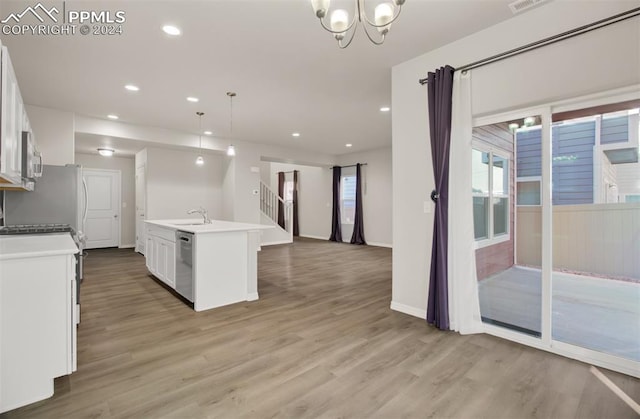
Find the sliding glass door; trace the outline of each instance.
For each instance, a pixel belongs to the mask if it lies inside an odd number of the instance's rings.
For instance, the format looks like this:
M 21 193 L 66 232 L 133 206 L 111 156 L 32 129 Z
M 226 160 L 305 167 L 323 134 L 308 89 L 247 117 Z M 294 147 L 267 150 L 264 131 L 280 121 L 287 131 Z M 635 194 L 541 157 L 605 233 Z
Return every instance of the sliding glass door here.
M 638 107 L 623 108 L 614 112 L 604 112 L 600 109 L 579 110 L 555 121 L 552 129 L 553 195 L 553 258 L 552 291 L 553 316 L 552 336 L 553 340 L 640 362 L 640 206 L 633 197 L 640 194 L 640 163 L 638 157 Z
M 599 98 L 584 101 L 591 107 L 581 107 L 575 104 L 529 110 L 476 119 L 473 128 L 472 177 L 472 192 L 478 288 L 482 320 L 488 333 L 637 376 L 640 369 L 640 98 L 636 92 L 611 97 L 632 97 L 625 102 Z

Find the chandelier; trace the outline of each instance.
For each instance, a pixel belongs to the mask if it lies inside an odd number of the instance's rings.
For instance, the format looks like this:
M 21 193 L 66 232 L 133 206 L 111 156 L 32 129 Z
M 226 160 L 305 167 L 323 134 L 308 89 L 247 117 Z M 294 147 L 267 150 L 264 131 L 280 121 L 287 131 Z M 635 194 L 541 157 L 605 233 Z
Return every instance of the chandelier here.
M 349 12 L 343 9 L 336 9 L 330 15 L 329 26 L 326 22 L 326 18 L 330 4 L 330 0 L 311 0 L 315 14 L 323 28 L 333 34 L 341 49 L 348 47 L 353 40 L 358 23 L 362 24 L 365 33 L 369 40 L 376 45 L 381 45 L 385 40 L 391 25 L 398 17 L 405 0 L 394 0 L 378 4 L 374 10 L 374 21 L 372 22 L 366 15 L 364 6 L 366 0 L 353 0 L 355 3 L 355 14 L 349 22 Z M 374 31 L 370 28 L 376 28 L 380 35 L 372 36 L 369 31 Z M 348 41 L 344 41 L 349 31 Z

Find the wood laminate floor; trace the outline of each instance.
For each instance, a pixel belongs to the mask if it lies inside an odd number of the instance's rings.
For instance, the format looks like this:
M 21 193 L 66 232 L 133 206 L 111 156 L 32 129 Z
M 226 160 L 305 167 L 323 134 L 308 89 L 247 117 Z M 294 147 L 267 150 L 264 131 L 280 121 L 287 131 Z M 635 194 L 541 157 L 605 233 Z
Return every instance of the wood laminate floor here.
M 486 335 L 461 336 L 455 333 L 438 331 L 419 319 L 391 311 L 391 249 L 300 239 L 293 244 L 263 248 L 259 255 L 259 299 L 197 314 L 148 275 L 143 257 L 130 250 L 90 250 L 82 292 L 82 320 L 78 333 L 78 372 L 57 379 L 54 397 L 4 414 L 8 418 L 236 418 L 240 417 L 407 418 L 445 417 L 450 418 L 634 418 L 633 411 L 590 374 L 585 364 Z M 635 400 L 640 400 L 640 380 L 605 370 L 605 374 Z

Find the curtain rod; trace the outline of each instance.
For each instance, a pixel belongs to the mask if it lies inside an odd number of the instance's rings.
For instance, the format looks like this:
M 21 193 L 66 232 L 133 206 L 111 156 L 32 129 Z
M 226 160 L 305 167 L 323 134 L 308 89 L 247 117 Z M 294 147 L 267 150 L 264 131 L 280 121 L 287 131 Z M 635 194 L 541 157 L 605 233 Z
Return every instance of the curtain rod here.
M 334 168 L 335 167 L 347 168 L 348 167 L 355 167 L 358 165 L 356 164 L 351 164 L 353 165 L 339 166 L 335 166 L 329 167 L 330 170 Z M 361 166 L 365 166 L 368 164 L 366 163 L 360 163 Z
M 288 171 L 282 172 L 278 171 L 280 172 L 275 172 L 276 174 L 278 173 L 282 173 L 286 174 L 289 173 L 293 173 L 297 171 L 298 170 L 291 170 L 293 171 Z
M 515 56 L 530 51 L 549 45 L 587 33 L 640 15 L 640 7 L 638 7 L 604 19 L 552 36 L 520 47 L 474 62 L 465 65 L 454 70 L 466 72 L 465 71 L 477 68 Z M 423 85 L 428 83 L 428 78 L 421 78 L 418 82 Z

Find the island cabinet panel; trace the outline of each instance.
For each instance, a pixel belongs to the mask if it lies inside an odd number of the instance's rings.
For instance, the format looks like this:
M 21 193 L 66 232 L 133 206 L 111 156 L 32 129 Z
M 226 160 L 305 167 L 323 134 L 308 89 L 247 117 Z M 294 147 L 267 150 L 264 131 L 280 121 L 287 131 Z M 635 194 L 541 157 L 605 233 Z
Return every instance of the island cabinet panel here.
M 146 251 L 145 255 L 147 268 L 154 276 L 172 288 L 175 288 L 175 230 L 154 226 L 147 226 L 146 233 Z
M 257 253 L 260 249 L 260 238 L 262 230 L 274 228 L 270 226 L 217 220 L 207 223 L 192 219 L 182 220 L 145 220 L 147 236 L 146 264 L 150 272 L 156 277 L 178 291 L 193 288 L 193 307 L 196 312 L 245 301 L 258 300 L 257 275 Z M 176 286 L 176 255 L 180 250 L 175 238 L 178 231 L 193 234 L 193 244 L 190 261 L 191 275 L 187 273 L 186 280 L 191 282 L 185 283 L 185 275 L 181 275 Z

